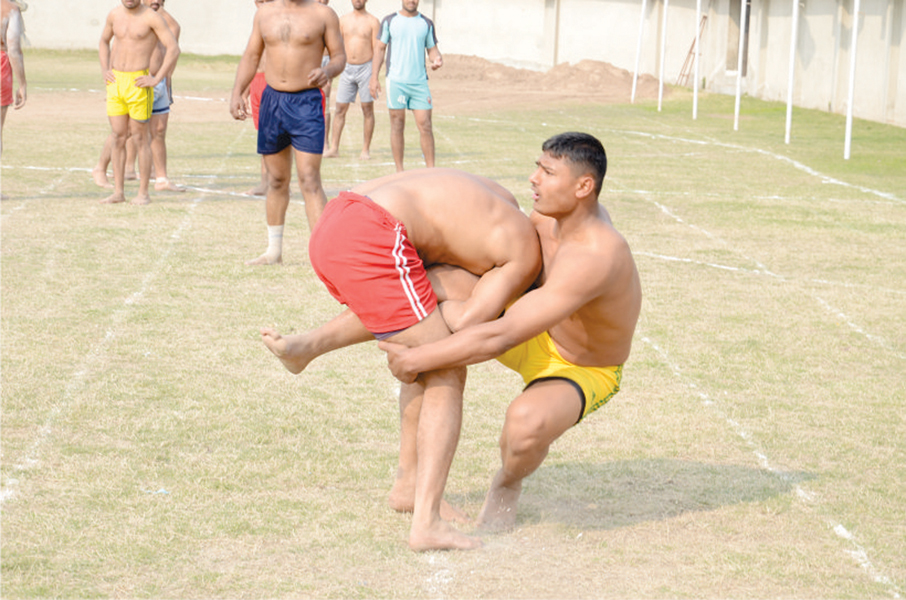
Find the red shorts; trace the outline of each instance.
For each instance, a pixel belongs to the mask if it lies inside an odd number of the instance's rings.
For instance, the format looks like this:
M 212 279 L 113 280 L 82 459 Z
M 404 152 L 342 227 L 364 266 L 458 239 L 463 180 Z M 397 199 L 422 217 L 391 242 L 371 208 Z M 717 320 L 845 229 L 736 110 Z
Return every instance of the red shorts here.
M 13 74 L 11 65 L 6 51 L 0 51 L 0 106 L 5 107 L 9 106 L 13 104 Z
M 264 72 L 257 72 L 250 85 L 250 102 L 253 121 L 256 131 L 259 126 L 259 112 L 262 93 L 266 86 L 266 80 Z
M 349 192 L 344 192 L 327 204 L 310 238 L 309 255 L 312 266 L 333 297 L 350 308 L 359 318 L 365 327 L 377 337 L 403 330 L 416 324 L 433 312 L 438 303 L 422 262 L 407 236 L 405 226 L 384 209 L 366 197 Z

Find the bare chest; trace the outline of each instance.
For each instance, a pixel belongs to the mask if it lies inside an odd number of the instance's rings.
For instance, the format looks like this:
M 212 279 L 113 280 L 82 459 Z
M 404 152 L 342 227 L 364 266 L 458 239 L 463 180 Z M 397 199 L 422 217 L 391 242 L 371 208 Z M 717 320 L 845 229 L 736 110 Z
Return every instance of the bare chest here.
M 266 45 L 306 45 L 323 43 L 324 27 L 311 19 L 301 18 L 298 13 L 287 13 L 282 15 L 277 15 L 261 24 L 261 33 Z

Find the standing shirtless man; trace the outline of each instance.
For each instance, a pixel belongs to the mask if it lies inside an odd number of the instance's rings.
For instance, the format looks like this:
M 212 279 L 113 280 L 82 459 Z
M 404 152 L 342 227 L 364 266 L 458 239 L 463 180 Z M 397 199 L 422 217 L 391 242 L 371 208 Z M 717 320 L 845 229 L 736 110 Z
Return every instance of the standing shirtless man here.
M 523 480 L 540 466 L 554 440 L 605 403 L 619 390 L 623 363 L 627 360 L 640 310 L 642 293 L 638 273 L 627 242 L 614 227 L 608 213 L 598 200 L 607 164 L 604 148 L 596 137 L 583 133 L 564 133 L 546 140 L 531 181 L 535 208 L 531 216 L 541 243 L 543 267 L 535 287 L 507 308 L 505 315 L 496 320 L 466 328 L 435 343 L 409 348 L 390 341 L 379 344 L 388 354 L 391 370 L 403 382 L 411 381 L 420 372 L 468 365 L 494 358 L 522 375 L 527 387 L 508 407 L 499 443 L 503 463 L 493 479 L 479 518 L 479 524 L 490 531 L 514 527 Z
M 179 192 L 184 192 L 185 188 L 173 184 L 169 179 L 167 169 L 167 159 L 166 136 L 170 111 L 170 107 L 173 103 L 172 86 L 172 76 L 176 66 L 175 62 L 165 77 L 154 89 L 155 98 L 150 123 L 150 146 L 155 177 L 155 190 L 160 191 L 165 190 Z M 175 19 L 164 7 L 165 0 L 142 0 L 145 4 L 162 16 L 178 42 L 182 28 Z M 150 71 L 155 74 L 161 67 L 166 48 L 159 43 L 152 56 Z
M 9 0 L 2 0 L 2 29 L 0 29 L 0 73 L 2 77 L 0 84 L 0 95 L 3 99 L 0 103 L 0 151 L 2 151 L 2 128 L 5 122 L 8 107 L 12 104 L 16 110 L 24 106 L 27 96 L 27 87 L 21 43 L 24 30 L 24 25 L 19 6 Z M 13 79 L 15 75 L 16 91 L 14 97 L 13 90 Z
M 230 112 L 236 120 L 244 120 L 249 115 L 243 93 L 252 81 L 262 56 L 266 50 L 265 77 L 267 86 L 262 94 L 259 118 L 258 153 L 264 156 L 268 179 L 266 198 L 266 217 L 268 229 L 268 247 L 265 253 L 246 264 L 267 265 L 282 263 L 282 243 L 284 223 L 290 195 L 289 188 L 294 154 L 309 227 L 313 230 L 327 202 L 321 181 L 320 170 L 325 134 L 325 127 L 321 88 L 345 67 L 345 56 L 339 26 L 339 19 L 333 10 L 315 0 L 275 0 L 259 5 L 254 18 L 251 36 L 238 68 L 230 102 Z M 325 48 L 331 58 L 322 69 L 322 58 Z
M 111 153 L 114 176 L 114 193 L 101 202 L 116 203 L 125 201 L 124 188 L 127 138 L 131 135 L 137 140 L 144 140 L 147 136 L 153 105 L 153 90 L 173 69 L 180 53 L 178 42 L 163 17 L 137 0 L 121 0 L 122 6 L 116 7 L 108 14 L 99 44 L 99 54 L 101 69 L 107 85 L 107 113 L 115 139 Z M 147 144 L 138 144 L 140 186 L 138 195 L 132 200 L 133 204 L 147 204 L 151 201 L 148 191 L 152 158 Z M 160 43 L 164 47 L 164 56 L 156 75 L 149 75 L 152 56 Z M 112 49 L 110 43 L 116 38 Z
M 509 192 L 489 179 L 450 169 L 428 169 L 394 174 L 362 184 L 330 201 L 311 238 L 309 252 L 312 265 L 332 295 L 350 310 L 320 328 L 301 334 L 282 336 L 272 329 L 261 329 L 264 343 L 292 373 L 300 373 L 312 359 L 332 350 L 376 338 L 414 347 L 448 336 L 451 331 L 494 318 L 535 279 L 541 265 L 538 239 L 530 222 Z M 413 512 L 408 545 L 415 550 L 476 548 L 481 542 L 451 527 L 444 516 L 443 492 L 460 433 L 465 368 L 428 371 L 400 389 L 401 433 L 399 467 L 389 501 L 394 510 Z M 444 288 L 460 276 L 478 281 L 464 301 L 444 301 Z
M 167 173 L 167 160 L 166 135 L 172 98 L 172 71 L 154 87 L 154 100 L 149 128 L 150 140 L 146 139 L 144 143 L 149 143 L 155 181 L 155 191 L 165 191 L 185 192 L 185 188 L 171 183 Z M 98 186 L 108 188 L 112 187 L 106 173 L 112 157 L 112 148 L 116 137 L 112 133 L 107 139 L 98 162 L 92 171 L 92 177 Z M 164 0 L 142 0 L 144 4 L 162 16 L 178 41 L 181 31 L 179 24 L 164 8 Z M 138 141 L 130 135 L 126 144 L 126 161 L 125 176 L 126 180 L 133 180 L 137 178 L 134 171 L 138 148 Z M 154 76 L 161 67 L 165 53 L 165 47 L 159 42 L 152 55 L 149 71 Z
M 369 89 L 372 70 L 372 60 L 380 29 L 380 21 L 365 9 L 367 0 L 351 0 L 353 11 L 340 18 L 340 28 L 343 36 L 347 61 L 346 67 L 339 79 L 331 145 L 325 157 L 338 157 L 339 142 L 345 123 L 346 114 L 351 103 L 355 101 L 357 92 L 360 98 L 364 121 L 364 135 L 363 146 L 360 158 L 364 160 L 370 159 L 370 147 L 375 127 L 374 102 Z

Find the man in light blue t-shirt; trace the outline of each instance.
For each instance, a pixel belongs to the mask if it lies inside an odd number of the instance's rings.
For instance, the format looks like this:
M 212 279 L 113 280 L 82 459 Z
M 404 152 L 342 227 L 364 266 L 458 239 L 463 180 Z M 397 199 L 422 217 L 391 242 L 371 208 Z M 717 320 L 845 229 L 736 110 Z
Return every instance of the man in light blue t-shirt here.
M 370 90 L 372 97 L 377 98 L 380 93 L 379 72 L 386 55 L 387 69 L 386 80 L 388 105 L 391 127 L 391 148 L 397 171 L 403 171 L 405 114 L 406 109 L 412 110 L 420 135 L 420 143 L 427 167 L 434 167 L 435 147 L 432 124 L 432 101 L 429 89 L 425 53 L 431 61 L 430 66 L 433 71 L 443 66 L 443 58 L 437 46 L 437 38 L 433 22 L 418 12 L 419 0 L 402 0 L 402 9 L 385 17 L 381 23 L 379 38 L 373 57 Z

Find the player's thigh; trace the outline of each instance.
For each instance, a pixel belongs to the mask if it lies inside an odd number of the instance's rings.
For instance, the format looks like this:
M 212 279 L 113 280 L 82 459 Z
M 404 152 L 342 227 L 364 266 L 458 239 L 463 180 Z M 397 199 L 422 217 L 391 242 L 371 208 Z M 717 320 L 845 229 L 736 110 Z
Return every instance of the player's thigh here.
M 450 331 L 441 315 L 439 310 L 435 309 L 428 316 L 417 323 L 398 333 L 388 338 L 391 341 L 405 345 L 409 347 L 413 347 L 439 340 L 451 335 Z
M 507 410 L 504 429 L 512 436 L 535 439 L 544 444 L 549 444 L 578 422 L 582 409 L 582 399 L 574 384 L 564 379 L 551 379 L 534 383 L 513 400 Z
M 294 149 L 293 153 L 294 155 L 299 182 L 303 186 L 307 184 L 316 185 L 320 185 L 320 170 L 322 162 L 322 154 L 318 154 L 301 151 Z

